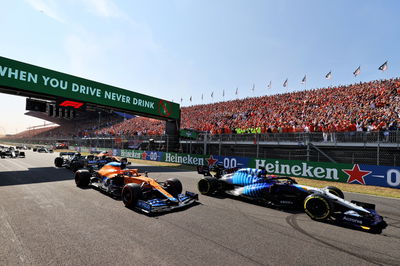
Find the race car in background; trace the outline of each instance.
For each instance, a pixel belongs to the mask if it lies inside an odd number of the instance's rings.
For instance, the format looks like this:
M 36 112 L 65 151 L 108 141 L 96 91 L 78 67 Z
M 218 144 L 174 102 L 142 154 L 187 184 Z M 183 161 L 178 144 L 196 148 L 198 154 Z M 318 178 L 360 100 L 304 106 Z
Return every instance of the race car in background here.
M 54 145 L 54 149 L 68 149 L 68 145 L 66 143 L 62 143 L 58 142 Z
M 12 147 L 5 147 L 3 146 L 0 150 L 0 157 L 3 158 L 7 158 L 5 157 L 12 158 L 25 158 L 25 152 L 19 150 L 11 146 Z
M 382 216 L 377 213 L 373 204 L 355 201 L 351 201 L 344 200 L 344 195 L 342 191 L 336 187 L 330 186 L 323 188 L 317 188 L 298 184 L 293 178 L 289 177 L 266 175 L 265 169 L 256 169 L 248 168 L 240 169 L 231 173 L 224 173 L 219 169 L 211 169 L 200 166 L 198 169 L 198 173 L 204 176 L 198 183 L 198 189 L 201 194 L 206 195 L 212 195 L 216 193 L 224 193 L 235 196 L 251 199 L 263 204 L 281 207 L 292 207 L 303 208 L 305 212 L 311 219 L 319 221 L 333 221 L 356 228 L 374 233 L 381 233 L 387 225 Z M 212 175 L 210 170 L 215 170 L 216 174 Z
M 129 165 L 127 158 L 123 158 L 119 159 L 116 157 L 103 155 L 100 157 L 94 154 L 90 154 L 86 156 L 82 156 L 79 152 L 60 152 L 59 157 L 56 157 L 53 164 L 57 167 L 64 167 L 70 169 L 75 172 L 79 169 L 86 169 L 92 172 L 98 170 L 106 164 L 112 162 L 123 162 L 127 165 Z
M 64 167 L 70 169 L 75 172 L 77 170 L 80 168 L 81 168 L 81 162 L 83 158 L 83 157 L 80 153 L 74 152 L 60 152 L 58 158 L 57 156 L 54 160 L 54 165 L 57 167 Z
M 182 195 L 182 183 L 176 178 L 169 179 L 164 182 L 159 182 L 152 178 L 148 177 L 148 173 L 139 173 L 138 169 L 126 169 L 126 164 L 123 162 L 111 162 L 102 167 L 99 171 L 91 173 L 87 169 L 82 169 L 75 172 L 75 182 L 77 186 L 82 188 L 87 187 L 91 187 L 96 188 L 114 197 L 121 197 L 123 202 L 126 207 L 139 210 L 149 214 L 170 211 L 188 206 L 194 204 L 198 199 L 198 195 L 188 191 Z

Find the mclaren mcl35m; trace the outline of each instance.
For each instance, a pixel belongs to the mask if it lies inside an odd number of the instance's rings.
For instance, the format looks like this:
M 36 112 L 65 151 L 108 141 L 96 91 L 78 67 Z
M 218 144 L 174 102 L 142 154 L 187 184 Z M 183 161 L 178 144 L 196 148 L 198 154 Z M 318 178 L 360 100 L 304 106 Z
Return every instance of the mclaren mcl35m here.
M 212 176 L 209 168 L 200 166 L 197 172 L 205 176 L 198 183 L 198 188 L 200 193 L 206 195 L 211 195 L 218 192 L 250 199 L 263 204 L 281 207 L 296 207 L 303 208 L 305 212 L 311 219 L 319 221 L 325 221 L 330 220 L 351 227 L 356 228 L 374 233 L 380 233 L 387 225 L 383 218 L 375 210 L 375 205 L 368 203 L 345 200 L 343 192 L 338 188 L 331 186 L 323 188 L 317 188 L 298 184 L 293 178 L 266 175 L 264 169 L 253 169 L 249 168 L 241 169 L 228 174 L 226 170 L 216 169 L 218 173 Z
M 75 172 L 75 182 L 78 187 L 94 187 L 112 196 L 121 198 L 126 207 L 140 210 L 146 213 L 157 213 L 170 211 L 188 206 L 194 204 L 198 199 L 198 194 L 190 192 L 182 193 L 182 184 L 178 179 L 174 178 L 169 179 L 164 182 L 159 182 L 152 178 L 148 177 L 148 173 L 139 173 L 137 169 L 126 169 L 126 162 L 110 162 L 97 171 L 90 172 L 84 168 Z

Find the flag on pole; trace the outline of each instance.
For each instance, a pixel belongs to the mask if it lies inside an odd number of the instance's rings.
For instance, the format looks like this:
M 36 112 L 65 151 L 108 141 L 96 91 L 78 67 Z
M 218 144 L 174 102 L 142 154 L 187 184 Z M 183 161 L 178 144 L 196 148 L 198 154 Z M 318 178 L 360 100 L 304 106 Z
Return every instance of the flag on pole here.
M 192 102 L 192 96 L 190 96 L 190 102 Z
M 213 91 L 211 94 L 211 98 L 213 98 Z
M 287 87 L 288 83 L 288 79 L 287 78 L 283 84 L 283 87 Z
M 255 89 L 255 84 L 253 82 L 253 86 L 252 88 L 253 94 Z
M 386 60 L 386 62 L 382 64 L 379 68 L 379 70 L 384 71 L 386 71 L 388 67 L 387 62 Z
M 225 94 L 224 90 L 223 88 L 223 93 L 222 95 L 224 98 Z
M 356 78 L 360 73 L 362 71 L 360 69 L 360 65 L 353 73 Z
M 202 92 L 201 99 L 203 102 L 203 94 Z
M 236 88 L 235 96 L 236 95 L 238 95 L 238 88 Z
M 269 90 L 272 86 L 272 81 L 270 81 L 267 87 Z
M 182 97 L 180 100 L 181 104 L 183 100 L 183 99 Z
M 305 75 L 302 80 L 301 83 L 301 84 L 305 84 L 306 82 L 306 75 Z
M 327 79 L 331 79 L 332 78 L 332 74 L 331 71 L 327 73 L 325 77 Z

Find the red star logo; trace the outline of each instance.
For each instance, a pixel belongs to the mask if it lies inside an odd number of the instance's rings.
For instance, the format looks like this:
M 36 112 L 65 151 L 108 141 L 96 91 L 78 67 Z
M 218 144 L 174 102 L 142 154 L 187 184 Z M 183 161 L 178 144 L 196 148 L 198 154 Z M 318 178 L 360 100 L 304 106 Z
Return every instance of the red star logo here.
M 213 165 L 217 162 L 218 162 L 218 160 L 213 158 L 213 157 L 211 154 L 210 156 L 207 160 L 208 162 L 208 166 L 212 166 Z
M 145 152 L 143 152 L 141 156 L 142 156 L 142 160 L 146 160 L 147 156 L 147 153 Z
M 342 171 L 346 173 L 349 177 L 347 181 L 347 183 L 351 183 L 355 181 L 361 184 L 365 185 L 365 182 L 364 177 L 372 172 L 372 171 L 361 171 L 358 164 L 355 164 L 351 170 L 347 169 L 342 169 Z

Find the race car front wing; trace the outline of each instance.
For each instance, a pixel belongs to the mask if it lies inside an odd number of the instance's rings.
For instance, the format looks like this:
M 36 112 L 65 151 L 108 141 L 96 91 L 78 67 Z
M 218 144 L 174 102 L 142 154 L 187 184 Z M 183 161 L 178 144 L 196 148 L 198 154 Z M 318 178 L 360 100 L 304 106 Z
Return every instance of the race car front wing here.
M 186 193 L 184 194 L 178 194 L 177 198 L 179 202 L 173 202 L 167 199 L 158 199 L 142 200 L 138 200 L 137 205 L 136 203 L 136 208 L 146 213 L 158 213 L 170 211 L 181 208 L 189 206 L 193 204 L 197 201 L 198 201 L 198 194 L 192 192 L 186 191 Z

